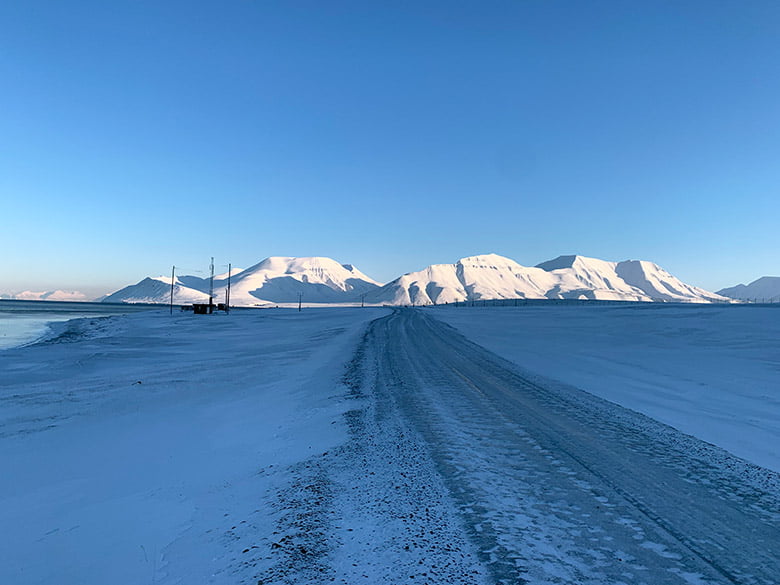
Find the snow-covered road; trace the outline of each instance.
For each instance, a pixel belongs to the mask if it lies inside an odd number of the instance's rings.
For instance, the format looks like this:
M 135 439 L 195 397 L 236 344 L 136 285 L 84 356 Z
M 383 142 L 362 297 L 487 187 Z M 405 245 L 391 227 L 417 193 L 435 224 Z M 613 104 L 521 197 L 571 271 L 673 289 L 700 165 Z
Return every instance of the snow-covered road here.
M 577 390 L 538 381 L 420 310 L 402 309 L 370 323 L 351 380 L 366 407 L 355 411 L 351 442 L 302 472 L 300 484 L 306 484 L 306 475 L 323 479 L 330 497 L 317 499 L 315 509 L 297 517 L 322 519 L 320 537 L 331 541 L 316 554 L 286 556 L 287 567 L 315 567 L 324 580 L 339 576 L 341 582 L 442 582 L 614 584 L 775 584 L 780 574 L 780 522 L 775 474 L 754 467 L 719 450 L 636 413 Z M 318 581 L 304 570 L 298 582 Z

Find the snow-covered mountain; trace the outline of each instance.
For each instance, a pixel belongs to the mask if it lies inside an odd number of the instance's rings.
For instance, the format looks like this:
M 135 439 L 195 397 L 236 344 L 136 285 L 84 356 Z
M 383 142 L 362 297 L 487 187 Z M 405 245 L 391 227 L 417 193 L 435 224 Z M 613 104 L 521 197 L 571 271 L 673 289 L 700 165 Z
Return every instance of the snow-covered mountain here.
M 747 285 L 741 284 L 718 291 L 718 294 L 735 299 L 763 302 L 776 302 L 780 301 L 780 277 L 772 276 L 764 276 L 754 281 Z
M 55 291 L 43 291 L 39 292 L 33 291 L 25 291 L 17 293 L 5 295 L 0 295 L 0 298 L 4 298 L 18 300 L 34 300 L 63 301 L 80 301 L 82 302 L 91 300 L 84 293 L 77 291 L 53 290 Z
M 564 299 L 591 299 L 647 301 L 708 302 L 728 302 L 727 298 L 684 283 L 657 265 L 646 261 L 611 262 L 580 256 L 562 256 L 534 267 L 523 266 L 512 260 L 495 254 L 466 257 L 452 264 L 432 265 L 420 271 L 406 274 L 367 295 L 366 300 L 373 303 L 402 304 L 439 304 L 447 302 L 484 299 L 537 298 Z
M 420 271 L 405 274 L 365 297 L 368 302 L 375 303 L 384 303 L 393 305 L 441 303 L 483 298 L 544 298 L 545 292 L 554 286 L 555 279 L 542 269 L 525 267 L 508 258 L 492 254 L 464 258 L 453 264 L 439 264 L 430 266 Z
M 656 264 L 647 261 L 633 260 L 618 262 L 610 262 L 576 255 L 574 256 L 562 256 L 537 266 L 553 273 L 561 279 L 561 288 L 552 292 L 561 294 L 560 298 L 584 298 L 626 300 L 679 302 L 728 302 L 726 298 L 698 287 L 686 284 Z
M 260 300 L 273 303 L 281 303 L 297 301 L 299 292 L 305 302 L 322 303 L 350 302 L 358 299 L 361 294 L 378 288 L 380 284 L 347 263 L 343 265 L 329 258 L 321 257 L 296 258 L 291 257 L 270 257 L 234 276 L 231 283 L 231 302 L 238 304 L 246 304 Z M 226 288 L 226 281 L 220 281 L 220 292 Z
M 103 298 L 100 302 L 113 303 L 166 303 L 170 301 L 171 287 L 171 276 L 159 276 L 157 277 L 148 277 L 133 285 L 129 285 Z M 208 302 L 208 294 L 186 285 L 181 277 L 177 277 L 174 283 L 174 304 L 184 304 Z
M 339 263 L 332 259 L 324 257 L 270 257 L 246 269 L 231 271 L 230 305 L 245 306 L 297 302 L 299 294 L 305 303 L 334 303 L 359 301 L 361 295 L 379 288 L 380 284 L 364 274 L 352 265 Z M 171 277 L 160 276 L 153 278 L 149 277 L 136 284 L 124 288 L 106 297 L 103 302 L 153 302 L 166 303 L 170 300 Z M 180 304 L 196 302 L 208 302 L 209 278 L 177 276 L 174 285 L 174 302 Z M 214 302 L 224 302 L 228 283 L 227 273 L 214 278 Z
M 305 303 L 341 303 L 358 302 L 363 296 L 368 304 L 414 305 L 435 304 L 467 300 L 528 298 L 695 302 L 726 302 L 730 299 L 684 283 L 656 264 L 635 260 L 612 262 L 576 255 L 559 257 L 532 267 L 523 266 L 511 259 L 494 254 L 463 258 L 452 264 L 439 264 L 406 274 L 383 286 L 352 266 L 324 257 L 270 257 L 249 268 L 234 270 L 231 276 L 231 305 L 248 306 L 297 302 L 299 293 Z M 151 302 L 166 303 L 170 300 L 171 280 L 169 276 L 150 277 L 107 296 L 104 302 Z M 174 303 L 208 302 L 209 280 L 196 276 L 181 275 L 174 282 Z M 227 273 L 214 278 L 214 301 L 223 302 L 226 296 Z

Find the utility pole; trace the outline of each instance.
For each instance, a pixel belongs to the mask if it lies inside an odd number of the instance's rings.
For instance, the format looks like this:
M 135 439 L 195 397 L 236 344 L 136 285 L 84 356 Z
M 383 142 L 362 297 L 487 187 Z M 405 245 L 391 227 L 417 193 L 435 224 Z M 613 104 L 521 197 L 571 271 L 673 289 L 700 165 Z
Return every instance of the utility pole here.
M 213 311 L 213 289 L 214 267 L 214 259 L 215 258 L 211 257 L 210 270 L 210 278 L 209 301 L 209 313 L 211 314 Z
M 230 294 L 231 280 L 232 264 L 229 263 L 228 268 L 228 281 L 226 295 L 226 301 L 225 308 L 227 314 L 230 310 Z
M 298 312 L 301 312 L 302 296 L 303 293 L 302 292 L 298 292 Z
M 361 308 L 364 308 L 364 301 L 366 294 L 367 293 L 363 293 L 361 296 Z
M 175 264 L 172 268 L 171 286 L 170 297 L 170 313 L 172 316 L 173 308 L 174 289 L 175 275 Z

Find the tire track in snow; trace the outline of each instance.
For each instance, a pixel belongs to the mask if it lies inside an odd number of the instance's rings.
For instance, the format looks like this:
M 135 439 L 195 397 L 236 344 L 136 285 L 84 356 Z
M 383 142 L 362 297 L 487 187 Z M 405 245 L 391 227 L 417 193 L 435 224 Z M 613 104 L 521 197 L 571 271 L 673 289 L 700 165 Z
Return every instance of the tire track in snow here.
M 259 585 L 338 583 L 343 585 L 415 583 L 421 585 L 448 584 L 488 584 L 487 575 L 476 558 L 476 551 L 468 540 L 455 504 L 434 465 L 424 442 L 403 418 L 379 363 L 383 354 L 384 338 L 377 337 L 376 320 L 369 328 L 345 374 L 346 399 L 355 401 L 355 407 L 345 414 L 350 439 L 347 443 L 328 453 L 310 459 L 294 467 L 289 481 L 278 490 L 271 506 L 279 518 L 273 538 L 265 543 L 267 558 L 273 559 L 272 565 L 254 577 Z
M 592 408 L 572 390 L 563 393 L 530 381 L 505 362 L 420 311 L 399 311 L 384 320 L 385 336 L 389 339 L 384 364 L 395 381 L 396 401 L 428 443 L 443 478 L 458 501 L 484 560 L 498 582 L 569 583 L 713 583 L 774 584 L 780 571 L 780 532 L 776 523 L 775 494 L 763 494 L 712 469 L 687 453 L 671 450 L 630 421 L 635 414 L 602 401 Z
M 765 489 L 739 479 L 735 470 L 744 464 L 721 453 L 720 468 L 699 455 L 712 448 L 637 414 L 574 389 L 541 383 L 418 310 L 400 310 L 371 323 L 343 382 L 356 407 L 346 415 L 351 439 L 339 448 L 295 467 L 292 481 L 280 491 L 276 509 L 284 509 L 271 555 L 277 559 L 273 569 L 265 574 L 262 583 L 444 583 L 693 585 L 708 584 L 775 585 L 780 569 L 777 494 L 768 480 Z

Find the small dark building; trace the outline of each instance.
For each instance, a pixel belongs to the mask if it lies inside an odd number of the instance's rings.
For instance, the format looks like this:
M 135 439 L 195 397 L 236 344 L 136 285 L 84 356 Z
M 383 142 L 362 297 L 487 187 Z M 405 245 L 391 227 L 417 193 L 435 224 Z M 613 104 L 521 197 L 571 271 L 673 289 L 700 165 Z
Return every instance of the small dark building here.
M 194 303 L 192 306 L 195 314 L 209 314 L 213 313 L 214 305 L 210 303 Z

